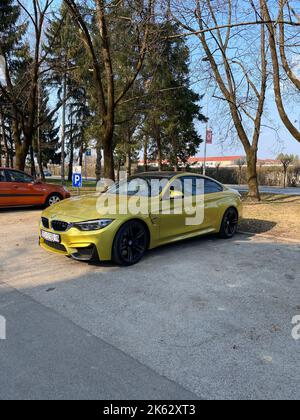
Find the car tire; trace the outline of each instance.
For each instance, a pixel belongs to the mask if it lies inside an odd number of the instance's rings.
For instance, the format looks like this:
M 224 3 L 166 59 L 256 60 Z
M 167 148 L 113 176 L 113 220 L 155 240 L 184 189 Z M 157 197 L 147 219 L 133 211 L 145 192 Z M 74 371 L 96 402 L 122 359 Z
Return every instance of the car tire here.
M 46 207 L 50 207 L 55 204 L 56 204 L 63 200 L 62 199 L 61 195 L 57 193 L 52 193 L 47 199 L 45 205 Z
M 224 239 L 229 239 L 233 237 L 234 237 L 237 232 L 239 219 L 238 212 L 235 208 L 232 207 L 227 210 L 224 215 L 221 226 L 220 233 L 220 237 Z
M 112 258 L 115 263 L 121 266 L 131 266 L 136 264 L 142 259 L 148 248 L 149 239 L 149 235 L 147 230 L 143 223 L 138 221 L 131 221 L 126 223 L 121 227 L 116 236 L 114 241 L 112 254 Z

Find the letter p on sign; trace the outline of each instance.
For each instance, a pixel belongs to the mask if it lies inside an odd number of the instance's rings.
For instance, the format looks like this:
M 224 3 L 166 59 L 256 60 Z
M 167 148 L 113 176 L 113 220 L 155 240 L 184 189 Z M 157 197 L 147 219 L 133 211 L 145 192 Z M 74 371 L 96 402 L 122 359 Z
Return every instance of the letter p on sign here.
M 82 186 L 82 175 L 78 173 L 74 173 L 73 176 L 73 181 L 72 183 L 74 188 L 81 188 Z
M 6 340 L 6 319 L 2 316 L 0 314 L 0 340 Z

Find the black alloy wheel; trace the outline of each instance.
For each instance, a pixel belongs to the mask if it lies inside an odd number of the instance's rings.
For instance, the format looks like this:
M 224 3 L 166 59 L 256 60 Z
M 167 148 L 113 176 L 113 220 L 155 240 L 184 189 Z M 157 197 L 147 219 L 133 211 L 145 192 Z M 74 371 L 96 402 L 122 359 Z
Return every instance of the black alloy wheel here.
M 113 247 L 113 258 L 114 262 L 120 265 L 126 266 L 130 266 L 136 264 L 141 260 L 145 253 L 148 247 L 148 233 L 143 223 L 136 221 L 131 221 L 124 224 L 119 231 L 116 236 Z
M 226 211 L 226 212 L 223 218 L 222 224 L 220 232 L 221 237 L 227 239 L 232 238 L 236 233 L 237 232 L 239 219 L 237 210 L 235 208 L 231 208 Z

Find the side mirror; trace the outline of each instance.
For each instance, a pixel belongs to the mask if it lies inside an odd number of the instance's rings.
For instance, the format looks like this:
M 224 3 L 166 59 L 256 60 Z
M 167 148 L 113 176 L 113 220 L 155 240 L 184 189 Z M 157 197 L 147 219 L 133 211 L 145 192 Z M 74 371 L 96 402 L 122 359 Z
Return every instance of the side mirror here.
M 183 192 L 174 190 L 171 190 L 170 193 L 170 199 L 172 200 L 179 199 L 183 199 L 184 197 L 184 196 Z

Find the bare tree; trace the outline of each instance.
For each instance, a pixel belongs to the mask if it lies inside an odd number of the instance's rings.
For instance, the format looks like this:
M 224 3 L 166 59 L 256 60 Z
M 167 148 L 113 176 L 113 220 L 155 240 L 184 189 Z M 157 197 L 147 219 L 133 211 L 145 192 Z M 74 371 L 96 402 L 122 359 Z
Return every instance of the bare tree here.
M 98 33 L 98 38 L 91 33 L 90 27 L 85 14 L 80 6 L 80 3 L 75 0 L 64 0 L 74 18 L 80 30 L 82 41 L 91 59 L 93 70 L 94 82 L 97 93 L 97 100 L 99 111 L 99 117 L 102 121 L 100 141 L 103 148 L 104 158 L 104 177 L 110 179 L 114 179 L 113 144 L 113 139 L 115 124 L 115 119 L 116 107 L 120 105 L 134 84 L 142 68 L 149 45 L 149 35 L 151 24 L 151 18 L 153 14 L 154 0 L 149 0 L 142 2 L 128 2 L 131 8 L 136 8 L 135 15 L 135 19 L 122 16 L 122 8 L 126 2 L 114 1 L 108 3 L 102 0 L 93 0 Z M 134 63 L 131 74 L 128 74 L 121 88 L 116 89 L 116 75 L 114 67 L 111 40 L 112 35 L 110 23 L 110 16 L 113 9 L 115 19 L 128 20 L 128 27 L 134 28 L 136 35 L 135 45 L 127 47 L 133 49 L 127 51 L 128 56 Z M 100 38 L 100 47 L 98 41 Z
M 287 180 L 287 175 L 289 167 L 294 163 L 297 162 L 297 158 L 294 155 L 280 154 L 277 158 L 281 163 L 283 167 L 283 175 L 284 175 L 283 179 L 284 179 L 283 183 L 283 187 L 286 188 Z
M 217 162 L 215 166 L 216 170 L 216 179 L 219 179 L 220 167 L 221 169 L 222 164 L 220 161 L 218 164 Z
M 239 159 L 235 162 L 239 169 L 239 185 L 241 185 L 242 181 L 242 171 L 244 166 L 246 165 L 247 161 L 246 159 L 241 158 Z
M 291 20 L 293 15 L 300 23 L 300 18 L 299 17 L 291 5 L 292 2 L 285 0 L 278 0 L 278 14 L 276 20 L 272 19 L 270 8 L 267 1 L 263 0 L 263 7 L 261 17 L 269 22 L 267 25 L 269 36 L 269 40 L 273 69 L 274 90 L 276 103 L 281 119 L 285 126 L 295 139 L 300 143 L 300 131 L 293 120 L 291 120 L 285 104 L 282 86 L 283 82 L 283 75 L 288 78 L 294 88 L 300 93 L 300 76 L 295 73 L 290 62 L 289 62 L 287 50 L 292 50 L 294 60 L 300 51 L 299 47 L 299 28 L 296 27 L 293 34 L 287 37 L 286 34 L 287 21 L 285 21 L 285 16 L 287 13 L 287 19 Z M 299 66 L 299 58 L 297 58 L 298 64 Z
M 32 145 L 34 137 L 39 129 L 45 122 L 38 119 L 38 99 L 39 81 L 44 70 L 42 70 L 43 63 L 45 62 L 46 56 L 41 53 L 41 42 L 46 20 L 47 13 L 49 12 L 54 0 L 32 0 L 30 5 L 27 1 L 21 0 L 16 0 L 23 13 L 24 18 L 28 23 L 29 27 L 33 32 L 32 43 L 26 45 L 24 50 L 25 56 L 23 63 L 23 68 L 17 79 L 14 74 L 15 70 L 8 59 L 0 44 L 0 53 L 4 58 L 5 83 L 0 81 L 0 92 L 5 99 L 8 107 L 12 110 L 11 114 L 12 122 L 12 132 L 16 153 L 16 167 L 21 170 L 24 170 L 26 158 Z M 58 110 L 61 105 L 60 103 L 56 108 L 51 111 L 52 116 Z
M 247 174 L 249 189 L 249 196 L 256 199 L 260 199 L 257 171 L 257 155 L 266 95 L 268 75 L 266 52 L 266 31 L 264 25 L 260 25 L 260 31 L 252 30 L 249 26 L 246 30 L 236 25 L 236 16 L 240 16 L 241 27 L 243 20 L 243 10 L 240 6 L 241 2 L 236 2 L 229 0 L 214 2 L 210 0 L 194 0 L 194 7 L 188 12 L 186 6 L 180 10 L 177 5 L 169 4 L 172 17 L 189 33 L 195 33 L 206 56 L 201 60 L 209 65 L 207 71 L 213 78 L 218 92 L 214 96 L 225 103 L 230 114 L 234 130 L 243 146 L 247 156 Z M 260 0 L 260 7 L 264 6 Z M 257 55 L 257 46 L 260 51 Z

